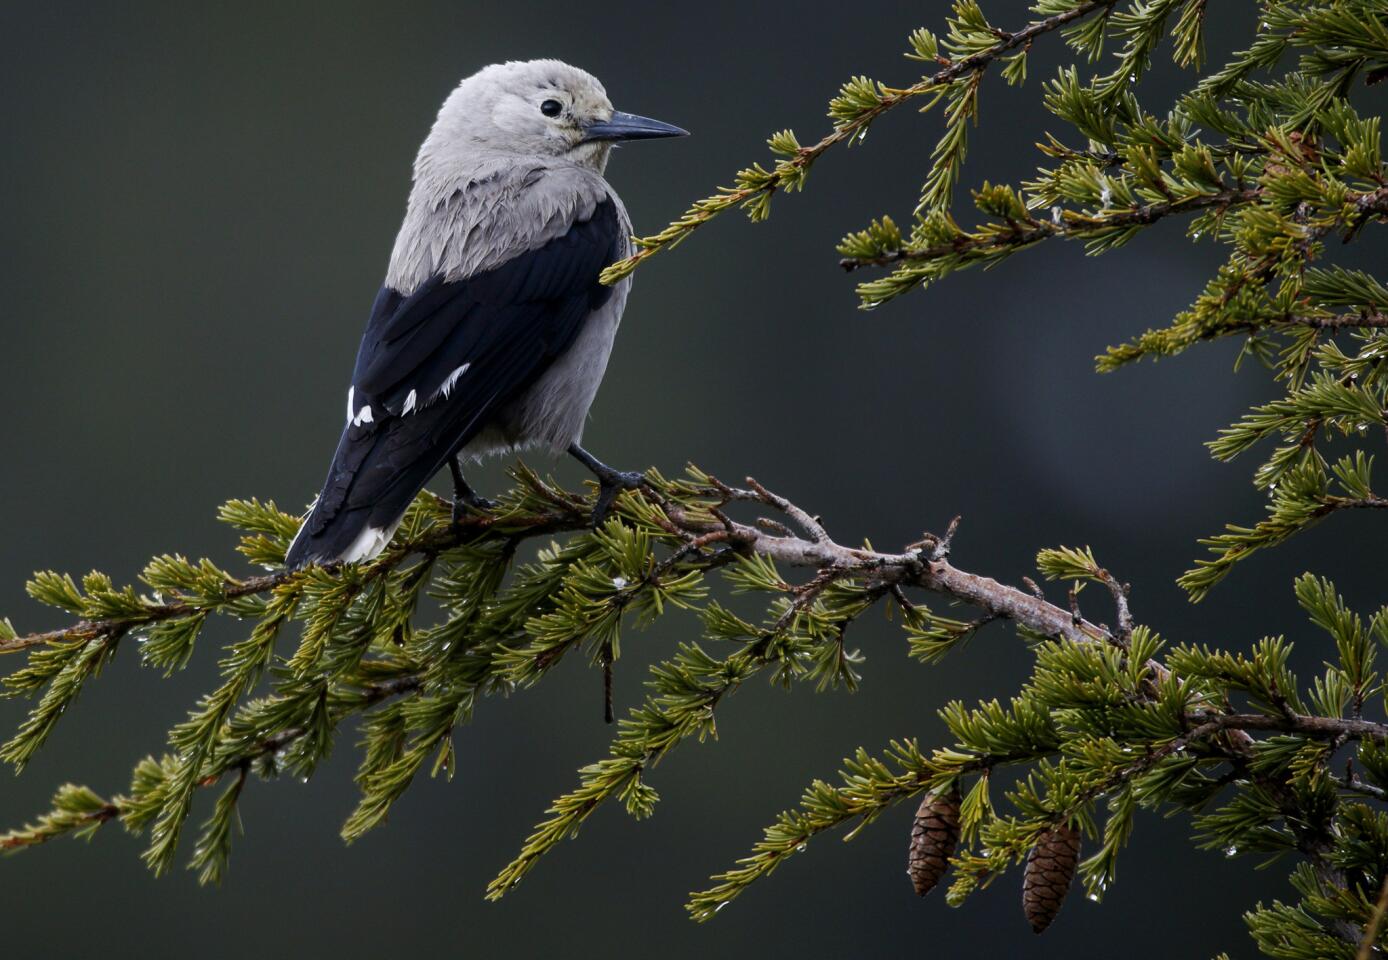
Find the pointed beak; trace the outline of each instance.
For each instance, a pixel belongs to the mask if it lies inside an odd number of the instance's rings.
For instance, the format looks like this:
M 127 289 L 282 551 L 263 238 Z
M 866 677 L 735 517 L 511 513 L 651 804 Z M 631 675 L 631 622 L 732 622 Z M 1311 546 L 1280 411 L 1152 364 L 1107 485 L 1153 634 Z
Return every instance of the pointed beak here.
M 623 141 L 687 136 L 688 132 L 682 128 L 653 119 L 619 111 L 616 111 L 608 121 L 602 121 L 587 125 L 581 142 L 608 141 Z

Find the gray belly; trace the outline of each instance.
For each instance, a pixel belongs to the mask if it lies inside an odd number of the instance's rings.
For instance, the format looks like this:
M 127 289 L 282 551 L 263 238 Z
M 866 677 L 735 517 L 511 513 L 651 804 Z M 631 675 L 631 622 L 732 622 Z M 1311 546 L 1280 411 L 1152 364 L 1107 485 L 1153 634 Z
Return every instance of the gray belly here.
M 587 415 L 605 372 L 630 285 L 630 280 L 623 280 L 616 286 L 607 302 L 588 317 L 574 342 L 526 392 L 499 411 L 492 420 L 461 452 L 473 458 L 514 450 L 540 448 L 560 454 L 571 444 L 580 441 Z

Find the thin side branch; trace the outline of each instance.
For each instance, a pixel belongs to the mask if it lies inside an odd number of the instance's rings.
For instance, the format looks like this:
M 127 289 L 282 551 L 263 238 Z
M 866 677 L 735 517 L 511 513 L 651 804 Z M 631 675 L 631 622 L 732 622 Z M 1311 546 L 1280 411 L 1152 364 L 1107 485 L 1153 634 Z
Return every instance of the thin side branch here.
M 1185 199 L 1157 202 L 1109 215 L 1089 216 L 1070 211 L 1060 220 L 1032 220 L 1007 232 L 978 234 L 962 237 L 950 243 L 921 248 L 906 247 L 878 257 L 866 258 L 847 257 L 840 260 L 840 266 L 849 271 L 872 266 L 885 266 L 907 261 L 929 261 L 948 256 L 1008 248 L 1019 249 L 1049 239 L 1083 239 L 1099 233 L 1134 226 L 1147 226 L 1171 215 L 1214 207 L 1226 208 L 1233 205 L 1254 202 L 1262 197 L 1261 189 L 1226 190 Z
M 641 262 L 683 238 L 724 210 L 744 203 L 763 193 L 773 193 L 792 177 L 799 178 L 826 151 L 841 143 L 850 142 L 882 115 L 916 98 L 936 91 L 965 76 L 983 71 L 1001 56 L 1030 45 L 1035 39 L 1100 10 L 1112 8 L 1118 0 L 1090 0 L 1072 9 L 1035 22 L 1016 32 L 999 31 L 1000 42 L 965 58 L 950 62 L 933 74 L 908 87 L 888 92 L 879 103 L 853 119 L 839 125 L 815 144 L 802 148 L 792 157 L 771 171 L 769 178 L 754 187 L 724 190 L 721 194 L 699 203 L 659 234 L 635 239 L 638 249 L 633 255 L 610 266 L 602 274 L 603 283 L 614 283 L 633 272 Z

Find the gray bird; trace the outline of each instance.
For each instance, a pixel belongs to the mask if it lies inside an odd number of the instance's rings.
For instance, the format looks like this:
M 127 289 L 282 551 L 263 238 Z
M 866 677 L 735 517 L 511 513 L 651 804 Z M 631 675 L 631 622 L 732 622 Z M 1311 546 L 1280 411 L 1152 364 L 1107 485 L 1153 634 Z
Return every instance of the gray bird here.
M 556 59 L 494 64 L 463 80 L 447 99 L 417 156 L 408 207 L 358 352 L 346 403 L 346 422 L 323 488 L 288 551 L 286 566 L 370 559 L 385 549 L 411 500 L 445 464 L 453 471 L 455 511 L 488 505 L 464 480 L 460 459 L 532 448 L 571 453 L 595 474 L 601 487 L 593 520 L 600 522 L 616 493 L 640 479 L 602 464 L 579 445 L 585 419 L 604 373 L 629 290 L 629 278 L 605 287 L 597 278 L 604 267 L 628 255 L 631 227 L 623 203 L 602 176 L 614 142 L 686 135 L 679 127 L 614 110 L 598 79 Z

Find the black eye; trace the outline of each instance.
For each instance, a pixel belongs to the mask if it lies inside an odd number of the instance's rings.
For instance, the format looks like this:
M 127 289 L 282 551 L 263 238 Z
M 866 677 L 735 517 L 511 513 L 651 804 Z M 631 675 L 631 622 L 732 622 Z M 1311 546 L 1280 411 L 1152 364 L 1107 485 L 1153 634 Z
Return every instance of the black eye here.
M 563 111 L 563 106 L 560 101 L 553 99 L 547 99 L 540 104 L 540 109 L 543 114 L 548 117 L 554 117 L 559 115 Z

